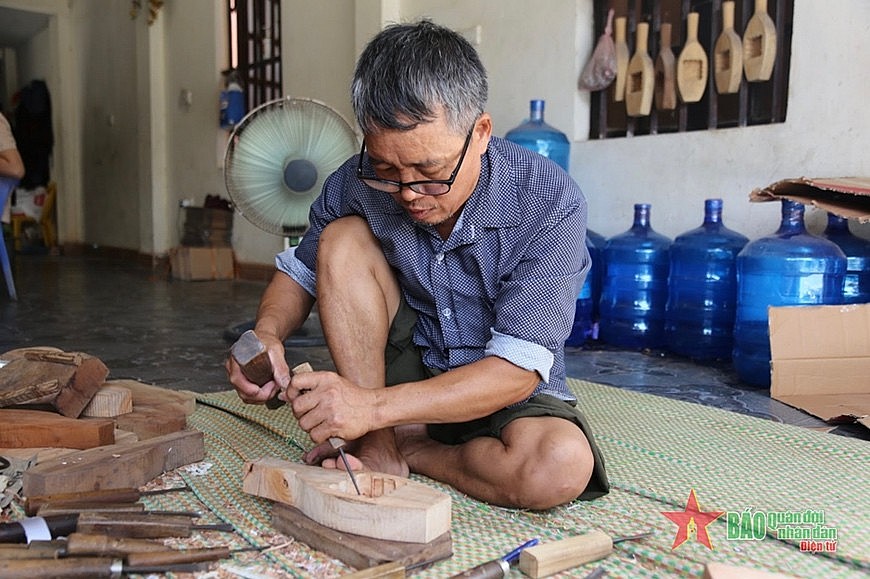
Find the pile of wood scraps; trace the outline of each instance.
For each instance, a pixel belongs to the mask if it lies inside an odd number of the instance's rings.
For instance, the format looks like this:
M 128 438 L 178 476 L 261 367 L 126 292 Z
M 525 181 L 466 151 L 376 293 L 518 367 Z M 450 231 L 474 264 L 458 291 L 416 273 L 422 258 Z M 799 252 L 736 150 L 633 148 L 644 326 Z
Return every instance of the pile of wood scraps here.
M 139 489 L 169 471 L 205 459 L 204 433 L 187 429 L 187 418 L 196 408 L 195 394 L 173 391 L 130 380 L 108 380 L 109 369 L 99 359 L 82 352 L 66 352 L 53 348 L 40 347 L 14 350 L 0 355 L 0 484 L 3 495 L 3 521 L 0 525 L 0 577 L 45 577 L 45 558 L 52 559 L 53 576 L 116 576 L 120 573 L 138 573 L 205 569 L 204 563 L 230 557 L 228 547 L 180 550 L 167 547 L 159 539 L 189 537 L 193 531 L 233 532 L 231 525 L 198 523 L 202 512 L 146 511 Z M 26 516 L 15 521 L 14 511 L 23 510 Z

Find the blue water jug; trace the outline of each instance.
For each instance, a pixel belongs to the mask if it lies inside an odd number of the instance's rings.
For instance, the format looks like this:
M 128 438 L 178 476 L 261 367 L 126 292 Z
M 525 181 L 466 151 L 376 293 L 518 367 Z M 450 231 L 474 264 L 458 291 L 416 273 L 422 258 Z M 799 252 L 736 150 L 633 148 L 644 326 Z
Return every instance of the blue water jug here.
M 654 231 L 650 223 L 651 204 L 634 204 L 634 223 L 628 231 L 608 239 L 603 250 L 603 273 L 600 306 L 599 337 L 603 342 L 620 347 L 636 349 L 651 349 L 664 347 L 664 318 L 668 292 L 669 256 L 670 239 Z
M 506 133 L 506 139 L 549 158 L 558 164 L 567 172 L 569 168 L 570 144 L 565 134 L 544 121 L 545 100 L 530 100 L 530 115 L 529 119 Z
M 225 90 L 220 93 L 220 127 L 226 129 L 231 129 L 241 121 L 245 114 L 245 95 L 240 85 L 236 82 L 230 82 Z
M 847 258 L 847 267 L 844 281 L 843 298 L 843 303 L 849 304 L 870 302 L 870 240 L 864 239 L 852 234 L 849 228 L 847 219 L 828 212 L 828 220 L 826 228 L 822 233 L 822 237 L 836 243 L 843 251 Z
M 594 332 L 593 339 L 597 339 L 598 331 L 598 321 L 600 316 L 599 307 L 601 292 L 603 268 L 603 249 L 607 239 L 602 235 L 592 230 L 587 229 L 587 238 L 594 247 L 594 252 L 591 252 L 592 262 L 592 270 L 589 272 L 592 277 L 592 284 L 591 288 L 593 307 Z
M 596 297 L 595 286 L 595 280 L 600 264 L 600 250 L 587 230 L 586 245 L 591 261 L 591 266 L 588 272 L 583 285 L 576 299 L 575 306 L 575 315 L 571 332 L 565 342 L 566 347 L 579 347 L 584 345 L 588 340 L 597 338 L 597 325 L 595 317 L 595 301 Z
M 733 347 L 733 331 L 737 293 L 736 256 L 749 241 L 747 237 L 725 227 L 722 221 L 723 199 L 706 199 L 703 225 L 676 237 L 670 248 L 670 269 L 665 320 L 665 336 L 668 350 L 698 360 L 730 359 Z
M 768 306 L 836 304 L 841 303 L 847 256 L 834 242 L 809 234 L 805 228 L 803 204 L 783 199 L 781 225 L 775 233 L 750 242 L 737 256 L 738 295 L 734 331 L 733 365 L 741 380 L 751 385 L 764 387 L 770 385 L 770 363 L 771 355 L 768 326 Z

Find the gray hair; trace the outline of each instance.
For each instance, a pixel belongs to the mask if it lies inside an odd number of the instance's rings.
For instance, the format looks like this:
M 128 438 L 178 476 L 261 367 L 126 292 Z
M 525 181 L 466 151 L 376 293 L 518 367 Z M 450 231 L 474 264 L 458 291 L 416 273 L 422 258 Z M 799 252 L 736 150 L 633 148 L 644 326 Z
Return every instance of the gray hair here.
M 372 39 L 362 53 L 357 63 L 351 89 L 352 103 L 357 121 L 364 134 L 384 129 L 410 130 L 419 124 L 432 121 L 437 114 L 443 110 L 449 127 L 458 134 L 466 134 L 484 110 L 488 92 L 487 73 L 475 50 L 468 41 L 456 32 L 427 20 L 411 24 L 396 24 L 388 26 Z

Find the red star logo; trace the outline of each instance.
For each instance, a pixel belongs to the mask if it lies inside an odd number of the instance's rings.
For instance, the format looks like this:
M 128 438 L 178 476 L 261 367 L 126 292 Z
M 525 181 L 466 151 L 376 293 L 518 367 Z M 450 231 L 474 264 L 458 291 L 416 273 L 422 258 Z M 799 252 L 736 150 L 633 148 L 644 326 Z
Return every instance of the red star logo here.
M 712 544 L 706 528 L 710 524 L 724 514 L 724 511 L 708 512 L 701 512 L 694 490 L 691 488 L 685 511 L 663 512 L 661 513 L 679 526 L 671 550 L 675 549 L 688 540 L 689 536 L 694 532 L 698 541 L 712 550 Z

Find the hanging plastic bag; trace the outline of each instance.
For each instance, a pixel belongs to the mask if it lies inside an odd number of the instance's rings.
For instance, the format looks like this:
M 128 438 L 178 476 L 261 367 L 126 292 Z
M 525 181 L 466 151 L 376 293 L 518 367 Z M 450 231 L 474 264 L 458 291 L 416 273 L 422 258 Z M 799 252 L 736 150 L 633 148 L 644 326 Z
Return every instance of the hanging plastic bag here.
M 591 57 L 585 66 L 579 78 L 578 85 L 580 90 L 597 91 L 602 90 L 608 87 L 616 77 L 617 67 L 614 42 L 612 36 L 612 22 L 615 11 L 611 8 L 608 13 L 607 23 L 603 34 L 599 37 Z

